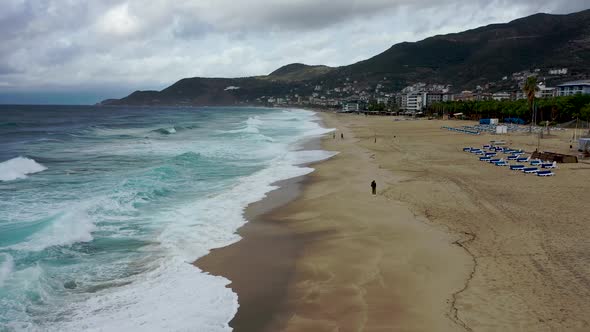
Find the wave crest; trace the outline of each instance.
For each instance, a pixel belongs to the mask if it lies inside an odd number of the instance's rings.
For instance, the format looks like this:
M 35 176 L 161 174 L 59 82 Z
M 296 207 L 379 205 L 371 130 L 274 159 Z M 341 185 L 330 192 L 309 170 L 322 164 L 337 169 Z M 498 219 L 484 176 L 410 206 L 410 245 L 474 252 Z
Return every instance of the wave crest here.
M 10 181 L 18 179 L 22 179 L 27 178 L 27 175 L 36 173 L 41 172 L 48 168 L 36 162 L 35 160 L 24 157 L 17 157 L 0 163 L 0 181 Z

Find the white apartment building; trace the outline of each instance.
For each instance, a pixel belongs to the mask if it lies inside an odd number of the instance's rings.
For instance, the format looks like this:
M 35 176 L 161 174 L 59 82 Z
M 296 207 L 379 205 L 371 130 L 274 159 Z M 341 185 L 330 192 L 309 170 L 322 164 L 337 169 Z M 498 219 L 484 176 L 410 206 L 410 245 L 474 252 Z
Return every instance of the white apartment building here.
M 409 112 L 417 112 L 421 111 L 424 106 L 424 103 L 426 95 L 425 93 L 410 93 L 408 94 L 403 94 L 402 97 L 402 109 Z
M 557 96 L 568 96 L 578 94 L 590 94 L 590 80 L 586 80 L 582 81 L 576 81 L 568 82 L 557 86 Z
M 498 101 L 506 100 L 510 100 L 511 98 L 511 94 L 506 92 L 497 92 L 492 95 L 492 99 Z

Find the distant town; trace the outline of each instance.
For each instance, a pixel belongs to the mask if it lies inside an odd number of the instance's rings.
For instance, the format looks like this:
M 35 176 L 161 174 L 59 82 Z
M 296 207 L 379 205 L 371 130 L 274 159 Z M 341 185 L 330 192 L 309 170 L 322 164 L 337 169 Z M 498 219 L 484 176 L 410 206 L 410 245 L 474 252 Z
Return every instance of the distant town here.
M 270 96 L 262 96 L 256 99 L 256 103 L 271 106 L 299 106 L 336 109 L 341 112 L 387 113 L 394 114 L 421 115 L 431 106 L 441 102 L 460 101 L 476 101 L 493 100 L 498 101 L 527 99 L 526 93 L 522 89 L 528 77 L 536 77 L 539 83 L 535 98 L 548 98 L 581 94 L 590 94 L 590 80 L 582 80 L 566 82 L 552 86 L 546 85 L 546 81 L 568 76 L 568 68 L 555 68 L 545 70 L 537 69 L 512 73 L 510 76 L 504 76 L 501 82 L 490 83 L 483 86 L 478 85 L 472 90 L 456 91 L 451 84 L 432 84 L 420 82 L 406 87 L 398 91 L 392 91 L 388 89 L 388 78 L 384 77 L 382 82 L 370 87 L 359 86 L 358 82 L 348 79 L 339 86 L 332 86 L 317 84 L 311 87 L 313 92 L 305 95 L 296 93 L 284 95 Z M 498 86 L 512 86 L 512 90 L 498 91 Z M 227 88 L 234 90 L 240 87 L 232 86 Z

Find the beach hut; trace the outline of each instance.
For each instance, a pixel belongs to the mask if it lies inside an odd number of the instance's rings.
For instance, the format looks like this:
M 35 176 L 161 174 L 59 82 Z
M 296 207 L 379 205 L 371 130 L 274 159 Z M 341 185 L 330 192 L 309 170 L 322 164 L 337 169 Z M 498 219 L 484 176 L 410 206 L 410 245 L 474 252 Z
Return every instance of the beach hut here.
M 506 126 L 497 126 L 496 129 L 496 134 L 507 134 L 508 130 L 508 127 Z

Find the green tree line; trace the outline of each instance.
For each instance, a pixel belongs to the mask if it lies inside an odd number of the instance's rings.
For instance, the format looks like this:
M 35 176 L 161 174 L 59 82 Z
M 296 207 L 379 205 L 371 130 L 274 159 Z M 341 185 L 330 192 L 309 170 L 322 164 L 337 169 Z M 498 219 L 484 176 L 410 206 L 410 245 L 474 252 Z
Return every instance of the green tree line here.
M 529 105 L 530 100 L 525 99 L 520 100 L 505 100 L 499 101 L 493 100 L 471 101 L 451 101 L 436 103 L 429 106 L 428 111 L 433 114 L 445 114 L 462 113 L 466 116 L 474 119 L 485 118 L 520 118 L 529 123 L 532 114 Z M 555 123 L 561 123 L 573 120 L 578 118 L 582 120 L 590 121 L 590 95 L 584 94 L 575 94 L 577 95 L 550 98 L 534 99 L 534 109 L 537 113 L 536 120 L 537 123 L 548 121 Z

